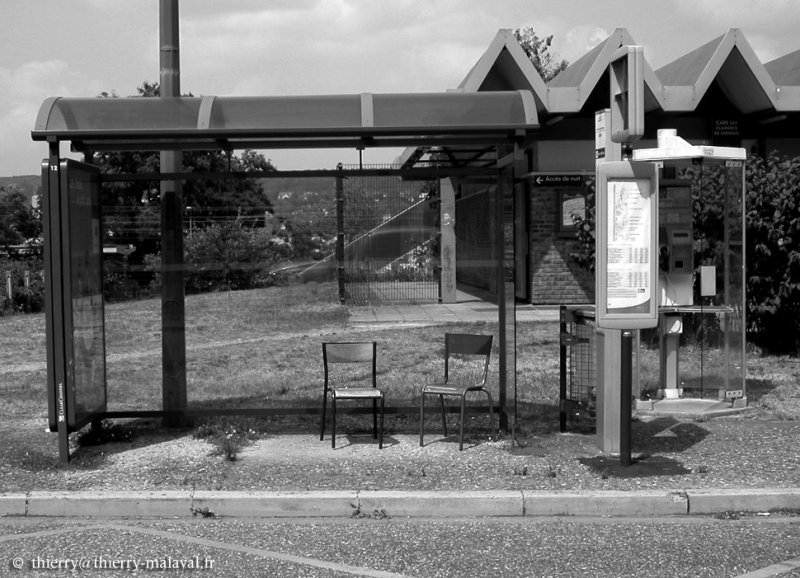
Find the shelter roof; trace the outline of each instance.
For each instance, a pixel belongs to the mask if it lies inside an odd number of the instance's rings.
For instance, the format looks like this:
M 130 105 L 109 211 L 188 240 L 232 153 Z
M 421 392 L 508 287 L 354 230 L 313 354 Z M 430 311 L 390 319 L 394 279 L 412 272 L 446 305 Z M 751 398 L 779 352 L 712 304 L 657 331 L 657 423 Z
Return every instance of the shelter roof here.
M 220 150 L 251 148 L 295 148 L 429 145 L 485 142 L 494 144 L 520 138 L 539 126 L 534 97 L 528 90 L 473 92 L 250 97 L 100 98 L 49 98 L 41 105 L 32 136 L 33 140 L 71 141 L 75 150 L 160 150 L 175 149 Z

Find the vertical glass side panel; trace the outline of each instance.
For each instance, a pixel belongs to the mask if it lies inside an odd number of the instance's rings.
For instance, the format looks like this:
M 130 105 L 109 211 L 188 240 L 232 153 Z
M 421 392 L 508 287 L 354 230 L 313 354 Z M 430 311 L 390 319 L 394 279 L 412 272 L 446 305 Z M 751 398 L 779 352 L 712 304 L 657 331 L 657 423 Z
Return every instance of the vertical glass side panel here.
M 726 334 L 729 353 L 728 370 L 728 385 L 726 389 L 732 395 L 746 397 L 745 383 L 746 377 L 746 363 L 745 359 L 746 339 L 745 251 L 744 161 L 727 161 L 724 169 L 726 206 L 726 283 L 727 291 L 725 299 L 732 311 L 727 321 Z
M 65 304 L 64 317 L 66 329 L 67 375 L 66 385 L 68 427 L 77 430 L 97 415 L 106 411 L 106 397 L 104 310 L 102 268 L 102 247 L 99 172 L 96 167 L 73 161 L 63 161 L 61 168 L 62 205 L 66 210 L 62 212 L 63 252 L 65 271 Z

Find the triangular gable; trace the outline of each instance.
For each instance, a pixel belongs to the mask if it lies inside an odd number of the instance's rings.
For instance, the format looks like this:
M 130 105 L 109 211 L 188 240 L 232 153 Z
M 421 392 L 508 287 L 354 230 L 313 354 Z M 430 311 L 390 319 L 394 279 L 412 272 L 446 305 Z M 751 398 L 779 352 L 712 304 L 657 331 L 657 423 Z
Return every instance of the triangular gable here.
M 732 104 L 743 113 L 748 114 L 775 107 L 776 86 L 772 78 L 753 50 L 740 30 L 735 28 L 729 30 L 726 34 L 704 45 L 656 71 L 658 77 L 663 85 L 662 106 L 665 111 L 694 111 L 715 80 Z
M 609 37 L 573 63 L 548 83 L 548 100 L 550 113 L 568 113 L 580 111 L 605 74 L 614 55 L 620 47 L 636 45 L 637 44 L 625 28 L 617 28 Z M 644 63 L 645 111 L 653 110 L 660 106 L 661 83 L 646 59 Z
M 547 90 L 544 82 L 510 29 L 500 29 L 487 49 L 458 86 L 458 90 L 468 92 L 475 92 L 489 90 L 529 90 L 533 93 L 536 103 L 537 111 L 544 112 L 547 106 Z

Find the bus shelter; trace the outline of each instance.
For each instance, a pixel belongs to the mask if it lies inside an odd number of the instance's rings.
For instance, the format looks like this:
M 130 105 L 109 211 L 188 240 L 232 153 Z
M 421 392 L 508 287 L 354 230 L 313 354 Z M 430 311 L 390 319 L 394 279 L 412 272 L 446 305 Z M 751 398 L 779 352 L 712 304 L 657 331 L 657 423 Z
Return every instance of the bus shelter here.
M 188 173 L 102 174 L 96 165 L 62 158 L 61 143 L 66 142 L 88 162 L 95 151 L 211 151 L 336 148 L 419 147 L 443 151 L 441 163 L 421 168 L 381 169 L 381 173 L 407 178 L 493 179 L 493 259 L 484 265 L 495 280 L 499 328 L 499 411 L 505 417 L 509 391 L 516 395 L 516 359 L 514 291 L 514 170 L 524 163 L 522 153 L 538 128 L 536 105 L 531 91 L 499 91 L 474 93 L 370 94 L 316 96 L 111 98 L 49 98 L 42 104 L 32 134 L 33 140 L 48 142 L 48 157 L 42 164 L 42 179 L 46 289 L 46 337 L 49 428 L 58 434 L 60 460 L 69 462 L 69 434 L 92 422 L 111 417 L 164 417 L 167 422 L 178 423 L 189 414 L 270 413 L 270 408 L 223 410 L 190 410 L 187 406 L 182 238 L 184 230 L 181 183 L 192 178 L 257 178 L 297 176 L 348 176 L 344 170 L 271 171 L 267 173 Z M 162 410 L 109 412 L 107 400 L 102 260 L 101 183 L 128 180 L 162 181 L 161 223 Z

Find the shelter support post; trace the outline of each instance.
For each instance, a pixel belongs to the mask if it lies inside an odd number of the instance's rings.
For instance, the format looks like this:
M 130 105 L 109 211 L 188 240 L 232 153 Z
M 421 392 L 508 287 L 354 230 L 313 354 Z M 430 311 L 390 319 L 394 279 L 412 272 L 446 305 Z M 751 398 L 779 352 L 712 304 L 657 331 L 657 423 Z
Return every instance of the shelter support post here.
M 336 262 L 336 275 L 338 286 L 339 302 L 344 304 L 346 300 L 345 281 L 345 266 L 344 253 L 345 245 L 344 222 L 344 177 L 340 176 L 336 176 L 335 181 L 336 207 L 336 217 L 337 235 L 335 252 Z M 337 168 L 341 170 L 343 165 L 340 162 Z
M 621 403 L 619 386 L 621 379 L 621 367 L 620 358 L 622 331 L 615 329 L 597 329 L 596 350 L 596 365 L 597 387 L 596 396 L 597 412 L 596 441 L 600 450 L 607 453 L 620 453 L 620 444 Z M 595 112 L 595 130 L 596 168 L 599 163 L 622 160 L 622 149 L 621 144 L 612 140 L 612 109 L 604 109 Z
M 185 309 L 183 267 L 183 204 L 182 181 L 162 181 L 161 186 L 161 242 L 162 266 L 161 270 L 162 340 L 162 399 L 166 425 L 172 427 L 183 426 L 187 404 L 185 335 Z M 179 31 L 178 0 L 160 0 L 160 98 L 180 97 Z M 181 173 L 181 151 L 161 151 L 161 172 Z
M 514 260 L 515 243 L 514 238 L 514 161 L 516 154 L 498 160 L 499 170 L 493 200 L 495 262 L 496 266 L 496 291 L 498 303 L 499 363 L 498 397 L 500 428 L 505 431 L 509 431 L 508 414 L 508 393 L 509 389 L 516 395 L 516 322 Z
M 457 298 L 455 214 L 456 212 L 455 193 L 451 178 L 440 179 L 440 275 L 441 303 L 457 303 Z

